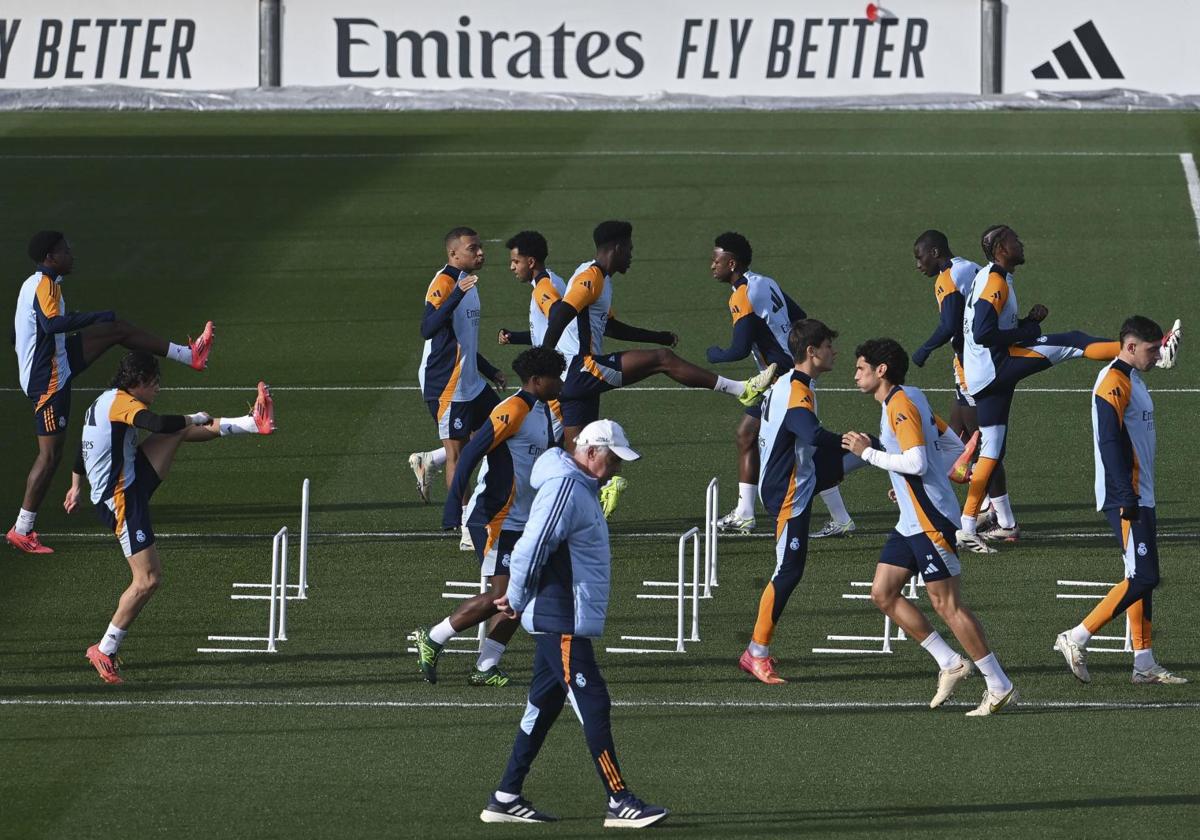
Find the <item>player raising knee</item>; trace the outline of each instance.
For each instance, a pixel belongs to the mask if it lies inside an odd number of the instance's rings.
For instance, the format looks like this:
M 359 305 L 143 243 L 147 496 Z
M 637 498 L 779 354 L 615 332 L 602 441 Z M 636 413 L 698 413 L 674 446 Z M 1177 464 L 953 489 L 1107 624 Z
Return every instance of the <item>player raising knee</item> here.
M 604 221 L 593 230 L 596 258 L 579 266 L 568 283 L 565 296 L 551 307 L 543 343 L 562 352 L 568 365 L 561 398 L 564 429 L 564 447 L 573 452 L 575 437 L 584 426 L 599 419 L 601 393 L 641 381 L 659 373 L 685 386 L 720 391 L 740 399 L 745 406 L 756 403 L 774 378 L 775 364 L 746 381 L 733 381 L 692 364 L 668 349 L 652 350 L 640 349 L 603 354 L 603 337 L 675 346 L 679 338 L 674 332 L 649 330 L 625 324 L 612 316 L 613 275 L 626 273 L 632 262 L 633 251 L 632 224 L 626 221 Z M 606 515 L 612 511 L 624 482 L 618 475 L 606 487 L 602 502 Z
M 872 584 L 871 597 L 876 606 L 919 643 L 939 665 L 938 688 L 929 706 L 935 709 L 951 697 L 960 682 L 972 673 L 972 659 L 988 683 L 980 706 L 966 714 L 973 716 L 992 715 L 1012 706 L 1019 695 L 990 649 L 982 625 L 962 600 L 959 578 L 961 568 L 955 552 L 954 530 L 960 509 L 947 476 L 947 467 L 962 450 L 961 440 L 933 414 L 921 389 L 904 385 L 909 361 L 904 349 L 892 338 L 868 340 L 856 348 L 855 385 L 882 405 L 878 449 L 867 435 L 851 431 L 843 437 L 843 446 L 867 462 L 888 472 L 901 517 L 883 547 Z M 951 649 L 918 608 L 901 593 L 913 575 L 922 576 L 933 607 L 971 658 L 967 660 Z
M 1118 358 L 1100 372 L 1092 396 L 1096 505 L 1108 518 L 1123 556 L 1124 576 L 1078 626 L 1059 634 L 1053 647 L 1062 653 L 1073 674 L 1084 683 L 1091 682 L 1086 662 L 1086 646 L 1091 637 L 1123 612 L 1128 616 L 1134 651 L 1132 683 L 1182 684 L 1188 682 L 1157 663 L 1152 650 L 1152 595 L 1160 580 L 1157 550 L 1154 476 L 1156 437 L 1153 402 L 1140 374 L 1152 369 L 1161 357 L 1163 333 L 1161 327 L 1150 319 L 1135 315 L 1126 320 L 1120 330 L 1121 349 Z
M 35 431 L 39 452 L 29 473 L 22 505 L 15 523 L 6 535 L 7 543 L 24 552 L 39 554 L 54 553 L 42 543 L 33 529 L 37 514 L 62 457 L 70 414 L 72 382 L 75 377 L 111 347 L 118 345 L 166 357 L 201 371 L 206 367 L 213 340 L 213 324 L 209 320 L 198 339 L 183 345 L 170 343 L 118 318 L 113 311 L 83 313 L 67 312 L 60 284 L 73 270 L 73 254 L 66 236 L 60 231 L 40 231 L 31 238 L 27 253 L 35 264 L 34 273 L 24 281 L 18 296 L 13 333 L 22 389 L 33 402 Z
M 510 677 L 499 668 L 499 662 L 519 622 L 498 615 L 493 603 L 507 592 L 510 555 L 525 526 L 534 493 L 529 480 L 536 458 L 556 444 L 555 422 L 547 404 L 560 393 L 564 360 L 554 349 L 534 347 L 518 355 L 512 366 L 522 382 L 521 389 L 495 407 L 488 421 L 464 448 L 444 509 L 443 527 L 454 528 L 465 521 L 481 566 L 481 574 L 487 581 L 487 590 L 461 603 L 451 614 L 435 626 L 418 628 L 414 633 L 420 669 L 427 682 L 437 683 L 437 661 L 444 646 L 452 637 L 495 616 L 469 681 L 470 685 L 503 687 Z M 472 471 L 482 463 L 474 493 L 464 508 L 464 499 Z
M 90 488 L 90 498 L 101 521 L 114 533 L 130 566 L 133 579 L 120 598 L 105 634 L 85 654 L 104 682 L 117 685 L 123 682 L 117 653 L 130 627 L 159 586 L 161 568 L 149 508 L 150 498 L 168 475 L 180 444 L 239 434 L 271 434 L 274 429 L 273 403 L 266 383 L 260 382 L 252 413 L 241 417 L 214 418 L 204 412 L 187 415 L 157 415 L 149 409 L 158 396 L 160 385 L 159 365 L 154 355 L 136 350 L 123 358 L 109 390 L 102 393 L 86 412 L 79 456 L 63 506 L 69 514 L 78 506 L 85 474 Z M 150 433 L 139 446 L 139 429 Z

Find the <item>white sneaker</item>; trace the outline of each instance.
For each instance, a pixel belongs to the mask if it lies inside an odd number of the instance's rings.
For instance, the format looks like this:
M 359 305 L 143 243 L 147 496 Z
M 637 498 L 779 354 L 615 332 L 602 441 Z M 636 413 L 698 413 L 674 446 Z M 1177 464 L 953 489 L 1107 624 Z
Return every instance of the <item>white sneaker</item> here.
M 1162 369 L 1170 369 L 1176 365 L 1182 332 L 1180 319 L 1176 319 L 1171 329 L 1164 335 L 1160 357 L 1155 366 Z
M 973 673 L 974 667 L 970 660 L 961 657 L 959 662 L 954 668 L 939 670 L 937 691 L 930 703 L 930 708 L 937 708 L 952 696 L 958 685 L 961 681 Z
M 1070 636 L 1068 632 L 1059 633 L 1052 648 L 1062 653 L 1073 675 L 1083 683 L 1090 683 L 1090 675 L 1086 665 L 1087 655 L 1086 647 L 1075 642 Z
M 1013 527 L 1009 528 L 1002 526 L 997 523 L 985 528 L 980 528 L 977 521 L 977 534 L 985 540 L 994 540 L 1006 542 L 1017 542 L 1020 537 L 1020 529 L 1015 523 Z
M 843 523 L 840 523 L 830 520 L 820 531 L 809 534 L 810 539 L 832 538 L 849 537 L 856 528 L 853 520 L 849 520 Z
M 973 553 L 986 554 L 993 554 L 998 553 L 997 549 L 991 547 L 976 533 L 969 533 L 960 529 L 956 531 L 956 541 L 960 549 L 965 549 Z
M 994 693 L 990 690 L 985 690 L 980 706 L 973 710 L 966 712 L 966 716 L 987 716 L 997 714 L 1006 709 L 1016 705 L 1019 698 L 1018 692 L 1014 684 L 1006 694 L 1002 695 Z
M 746 518 L 740 517 L 735 509 L 720 519 L 716 524 L 717 530 L 721 533 L 730 534 L 734 533 L 739 534 L 749 534 L 755 529 L 756 521 L 753 516 Z
M 472 538 L 467 526 L 463 525 L 461 528 L 461 535 L 459 547 L 460 551 L 465 551 L 469 552 L 475 550 Z
M 430 486 L 429 476 L 432 469 L 432 458 L 429 452 L 415 452 L 409 455 L 408 463 L 415 476 L 417 484 L 417 490 L 423 502 L 428 504 L 430 500 L 429 490 Z
M 1134 668 L 1131 681 L 1135 684 L 1188 684 L 1188 679 L 1175 675 L 1161 665 L 1156 664 L 1151 668 L 1144 671 Z
M 976 519 L 976 532 L 981 533 L 999 525 L 994 507 L 989 507 L 981 510 Z

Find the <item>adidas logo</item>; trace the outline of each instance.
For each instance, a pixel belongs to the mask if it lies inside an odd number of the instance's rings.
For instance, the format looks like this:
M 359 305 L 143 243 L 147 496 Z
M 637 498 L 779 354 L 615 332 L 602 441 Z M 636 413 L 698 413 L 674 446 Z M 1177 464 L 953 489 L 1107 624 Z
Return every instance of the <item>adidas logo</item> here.
M 1064 77 L 1068 79 L 1124 79 L 1124 75 L 1092 20 L 1090 20 L 1073 30 L 1075 35 L 1095 70 L 1095 75 L 1092 75 L 1073 42 L 1069 40 L 1053 49 L 1052 53 Z M 1060 75 L 1055 67 L 1055 61 L 1047 61 L 1032 69 L 1032 76 L 1037 79 L 1059 79 Z
M 922 574 L 925 575 L 935 574 L 938 570 L 936 566 L 932 563 L 927 565 Z

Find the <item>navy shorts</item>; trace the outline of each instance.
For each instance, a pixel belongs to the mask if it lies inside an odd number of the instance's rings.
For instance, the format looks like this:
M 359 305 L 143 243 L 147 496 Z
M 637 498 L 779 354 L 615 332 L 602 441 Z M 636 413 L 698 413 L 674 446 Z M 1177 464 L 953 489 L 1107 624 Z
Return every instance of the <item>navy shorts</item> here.
M 501 401 L 490 385 L 486 387 L 470 401 L 453 401 L 427 400 L 427 406 L 438 426 L 439 440 L 466 440 L 485 423 L 491 411 Z
M 65 338 L 65 348 L 70 369 L 70 376 L 59 384 L 55 393 L 39 403 L 36 399 L 34 405 L 34 416 L 35 434 L 39 436 L 50 436 L 62 434 L 66 431 L 69 420 L 71 401 L 71 379 L 88 367 L 82 353 L 82 336 L 75 332 Z
M 621 360 L 622 352 L 603 355 L 578 355 L 573 358 L 567 370 L 560 398 L 564 425 L 568 427 L 581 427 L 600 418 L 600 394 L 621 387 L 623 383 Z
M 135 481 L 129 487 L 117 490 L 114 497 L 94 506 L 98 517 L 116 536 L 127 558 L 154 545 L 155 537 L 152 527 L 149 506 L 150 499 L 162 481 L 139 447 L 135 457 Z
M 879 558 L 879 563 L 905 568 L 914 574 L 919 574 L 927 582 L 943 580 L 960 574 L 961 568 L 955 551 L 956 539 L 953 531 L 923 532 L 907 537 L 893 529 L 886 541 Z
M 509 575 L 509 566 L 513 548 L 523 531 L 499 530 L 494 539 L 485 526 L 467 526 L 481 567 L 481 574 L 485 577 L 496 575 Z

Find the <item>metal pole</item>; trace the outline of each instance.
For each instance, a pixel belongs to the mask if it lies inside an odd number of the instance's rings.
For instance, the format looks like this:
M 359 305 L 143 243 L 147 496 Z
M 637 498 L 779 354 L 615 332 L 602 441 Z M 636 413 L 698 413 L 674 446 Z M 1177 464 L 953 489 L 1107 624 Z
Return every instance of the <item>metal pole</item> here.
M 287 641 L 286 627 L 287 585 L 288 532 L 286 527 L 282 527 L 279 533 L 281 540 L 281 548 L 279 554 L 279 578 L 280 582 L 279 595 L 279 630 L 278 641 Z
M 310 482 L 306 477 L 302 485 L 302 502 L 301 519 L 299 573 L 298 590 L 296 598 L 302 600 L 306 599 L 307 583 L 307 566 L 309 518 Z
M 686 540 L 695 533 L 696 529 L 693 529 L 679 538 L 678 545 L 677 580 L 677 616 L 676 641 L 676 652 L 684 652 L 685 598 L 684 594 L 685 578 L 685 563 L 684 556 Z
M 259 86 L 264 88 L 279 87 L 281 82 L 280 62 L 281 48 L 281 0 L 259 0 Z
M 700 641 L 699 630 L 699 600 L 700 586 L 699 582 L 700 566 L 700 543 L 698 534 L 693 531 L 692 540 L 693 557 L 692 602 L 692 617 L 690 642 Z
M 981 0 L 981 94 L 986 95 L 1003 93 L 1003 0 Z
M 277 591 L 278 583 L 278 564 L 279 534 L 277 533 L 272 544 L 271 581 L 269 608 L 267 647 L 267 652 L 276 652 Z

